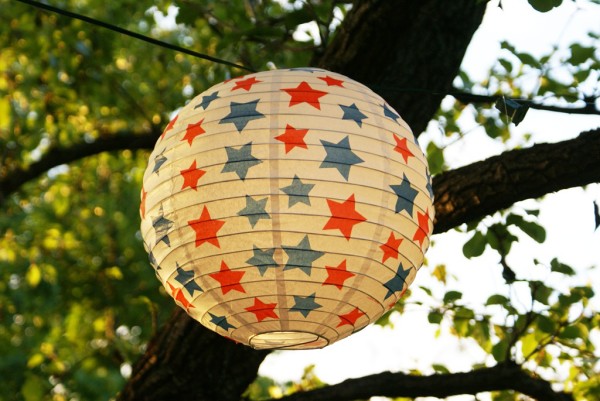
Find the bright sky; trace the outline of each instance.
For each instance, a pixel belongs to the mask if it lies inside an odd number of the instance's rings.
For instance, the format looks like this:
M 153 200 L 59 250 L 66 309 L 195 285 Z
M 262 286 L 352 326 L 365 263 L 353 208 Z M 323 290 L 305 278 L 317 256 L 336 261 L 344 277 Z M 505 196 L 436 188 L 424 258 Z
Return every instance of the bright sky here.
M 473 361 L 484 362 L 484 354 L 467 342 L 443 335 L 438 338 L 427 322 L 427 310 L 421 310 L 393 316 L 394 329 L 369 326 L 361 332 L 321 350 L 297 351 L 279 351 L 271 354 L 261 366 L 260 373 L 280 381 L 299 380 L 306 366 L 316 363 L 316 375 L 326 382 L 336 383 L 350 377 L 358 377 L 387 370 L 406 372 L 414 368 L 430 374 L 432 363 L 446 364 L 453 371 L 468 370 Z M 504 0 L 500 9 L 497 1 L 492 1 L 482 25 L 476 34 L 463 63 L 473 80 L 485 79 L 487 72 L 501 53 L 500 42 L 506 39 L 520 50 L 537 56 L 549 52 L 555 43 L 564 50 L 556 55 L 568 54 L 568 45 L 574 41 L 585 41 L 589 30 L 600 34 L 600 6 L 583 1 L 566 1 L 560 8 L 544 14 L 534 11 L 525 0 Z M 541 207 L 540 222 L 547 230 L 547 240 L 542 246 L 526 238 L 511 251 L 508 261 L 518 275 L 548 280 L 533 264 L 533 257 L 547 263 L 555 257 L 581 271 L 577 278 L 578 283 L 600 283 L 600 271 L 588 269 L 593 265 L 600 265 L 600 256 L 596 251 L 600 238 L 600 231 L 594 232 L 592 200 L 600 201 L 600 185 L 594 184 L 585 189 L 573 189 L 546 196 L 541 206 L 532 201 L 522 202 L 519 206 L 524 208 Z M 475 305 L 482 305 L 489 295 L 496 293 L 509 295 L 501 275 L 498 255 L 488 251 L 481 257 L 469 261 L 462 256 L 462 245 L 466 238 L 455 232 L 434 236 L 435 245 L 427 254 L 430 268 L 444 262 L 458 279 L 450 286 L 463 292 L 463 298 Z M 600 126 L 600 118 L 596 116 L 579 116 L 530 110 L 522 123 L 513 130 L 518 134 L 532 133 L 534 142 L 554 142 L 577 136 L 580 132 Z M 476 129 L 463 141 L 449 147 L 446 159 L 450 166 L 463 165 L 502 152 L 504 148 L 502 144 L 493 144 L 480 129 Z M 412 286 L 435 286 L 428 267 L 423 267 Z M 515 284 L 512 291 L 517 294 L 521 293 L 520 284 Z M 477 124 L 465 122 L 465 131 Z M 596 300 L 595 310 L 600 309 L 600 301 Z

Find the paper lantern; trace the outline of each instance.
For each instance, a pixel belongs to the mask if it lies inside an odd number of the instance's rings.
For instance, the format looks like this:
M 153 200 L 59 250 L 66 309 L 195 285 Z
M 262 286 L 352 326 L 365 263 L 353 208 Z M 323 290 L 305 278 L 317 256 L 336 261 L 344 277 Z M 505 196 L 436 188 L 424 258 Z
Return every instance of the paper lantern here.
M 345 76 L 319 69 L 300 68 L 256 73 L 217 84 L 189 102 L 167 126 L 150 157 L 141 192 L 141 232 L 154 269 L 166 290 L 192 318 L 220 334 L 255 348 L 309 349 L 323 347 L 362 329 L 392 307 L 413 280 L 422 263 L 432 229 L 432 190 L 426 160 L 407 124 L 378 94 Z

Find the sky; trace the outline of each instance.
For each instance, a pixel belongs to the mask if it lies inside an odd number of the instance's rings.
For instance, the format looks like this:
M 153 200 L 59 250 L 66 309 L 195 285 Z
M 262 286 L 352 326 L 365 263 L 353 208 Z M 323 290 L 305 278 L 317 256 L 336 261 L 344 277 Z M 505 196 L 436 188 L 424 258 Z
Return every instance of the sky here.
M 435 330 L 427 322 L 427 310 L 422 308 L 393 316 L 394 330 L 372 325 L 348 338 L 320 350 L 296 351 L 277 351 L 268 356 L 260 369 L 260 374 L 271 377 L 278 381 L 299 380 L 306 366 L 315 364 L 315 374 L 330 385 L 352 377 L 359 377 L 388 370 L 406 372 L 412 369 L 418 369 L 426 373 L 432 373 L 431 364 L 444 363 L 453 371 L 469 370 L 473 362 L 493 362 L 467 340 L 460 341 L 448 335 L 436 336 Z M 557 59 L 568 52 L 568 45 L 574 41 L 585 42 L 588 30 L 600 34 L 600 6 L 584 1 L 567 1 L 559 8 L 547 13 L 536 12 L 523 0 L 504 0 L 500 9 L 497 1 L 491 1 L 482 25 L 476 33 L 463 62 L 463 67 L 475 81 L 485 78 L 490 68 L 502 53 L 500 42 L 506 39 L 519 50 L 540 56 L 551 51 L 553 43 L 558 45 Z M 589 267 L 600 264 L 600 255 L 595 251 L 600 241 L 600 230 L 594 232 L 592 201 L 600 201 L 600 185 L 594 183 L 585 189 L 577 188 L 545 196 L 541 205 L 534 201 L 519 202 L 517 209 L 540 208 L 540 223 L 547 228 L 547 239 L 543 245 L 524 237 L 511 251 L 508 260 L 519 276 L 546 280 L 551 279 L 534 266 L 533 257 L 547 263 L 555 257 L 581 271 L 575 280 L 580 283 L 600 283 L 600 272 Z M 482 305 L 489 295 L 496 293 L 515 296 L 520 300 L 525 289 L 516 284 L 509 289 L 502 280 L 498 254 L 487 251 L 480 257 L 469 260 L 462 255 L 462 245 L 468 237 L 456 231 L 432 237 L 435 243 L 427 254 L 428 266 L 421 269 L 412 287 L 437 285 L 431 275 L 431 269 L 438 264 L 445 263 L 456 277 L 449 286 L 463 292 L 465 300 L 475 305 Z M 525 119 L 518 127 L 512 127 L 517 137 L 531 132 L 533 142 L 556 142 L 577 136 L 580 132 L 600 126 L 600 116 L 581 116 L 530 110 Z M 501 153 L 506 147 L 502 144 L 492 142 L 474 122 L 464 121 L 462 130 L 469 131 L 468 139 L 449 146 L 446 155 L 447 164 L 452 167 L 464 165 Z M 434 126 L 420 138 L 422 148 L 433 134 Z M 596 76 L 590 87 L 598 88 L 600 77 Z M 600 309 L 600 301 L 596 300 L 595 310 Z M 554 283 L 561 288 L 567 288 L 561 283 Z

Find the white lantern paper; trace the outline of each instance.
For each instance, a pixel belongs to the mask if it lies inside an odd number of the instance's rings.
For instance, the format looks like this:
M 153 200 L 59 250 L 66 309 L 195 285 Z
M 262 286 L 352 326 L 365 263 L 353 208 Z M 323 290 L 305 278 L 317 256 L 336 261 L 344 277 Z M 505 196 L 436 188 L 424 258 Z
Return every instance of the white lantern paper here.
M 217 333 L 255 348 L 307 349 L 324 347 L 357 331 L 379 318 L 397 302 L 414 278 L 429 245 L 433 217 L 432 190 L 426 160 L 408 126 L 384 100 L 363 85 L 341 75 L 324 70 L 304 68 L 261 72 L 217 84 L 189 102 L 167 126 L 151 154 L 143 182 L 141 208 L 141 230 L 150 260 L 166 290 L 189 315 Z

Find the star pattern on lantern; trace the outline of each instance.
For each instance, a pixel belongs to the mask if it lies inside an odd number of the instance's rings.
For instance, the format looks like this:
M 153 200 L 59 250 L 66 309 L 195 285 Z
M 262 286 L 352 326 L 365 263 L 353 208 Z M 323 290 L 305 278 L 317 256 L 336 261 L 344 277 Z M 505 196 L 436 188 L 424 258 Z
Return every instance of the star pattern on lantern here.
M 403 288 L 409 273 L 412 267 L 407 270 L 404 270 L 402 263 L 400 263 L 394 276 L 383 285 L 388 289 L 386 294 L 385 299 L 387 299 L 395 293 L 402 290 Z
M 203 108 L 205 110 L 209 107 L 212 102 L 220 98 L 218 95 L 218 91 L 216 91 L 208 95 L 203 96 L 201 102 L 193 108 L 195 109 L 199 108 Z
M 253 85 L 262 82 L 262 81 L 256 79 L 256 77 L 251 77 L 241 80 L 235 82 L 235 86 L 230 90 L 232 91 L 236 91 L 234 90 L 242 89 L 248 91 L 250 91 Z
M 263 250 L 253 245 L 253 256 L 245 262 L 254 266 L 258 269 L 261 276 L 264 276 L 268 268 L 277 268 L 278 266 L 277 262 L 274 260 L 274 256 L 275 248 L 268 248 Z
M 282 191 L 288 195 L 289 199 L 288 203 L 288 207 L 291 207 L 297 203 L 302 203 L 311 206 L 309 194 L 315 184 L 309 184 L 303 183 L 297 175 L 294 175 L 291 185 L 281 188 Z
M 334 78 L 328 75 L 324 76 L 326 77 L 317 77 L 317 78 L 322 80 L 323 81 L 328 85 L 326 86 L 334 86 L 343 87 L 343 82 L 345 81 L 338 79 Z
M 241 133 L 249 122 L 258 119 L 265 118 L 264 114 L 257 111 L 257 106 L 260 99 L 256 99 L 251 101 L 242 103 L 232 101 L 230 104 L 230 113 L 219 121 L 219 124 L 223 124 L 230 123 L 234 124 L 239 133 Z
M 254 298 L 254 303 L 252 306 L 245 308 L 245 310 L 254 314 L 258 322 L 260 322 L 268 318 L 278 319 L 279 317 L 274 310 L 278 303 L 267 303 L 263 302 L 257 297 Z
M 238 212 L 239 217 L 240 216 L 248 217 L 247 218 L 253 229 L 257 223 L 261 219 L 270 219 L 270 215 L 266 211 L 265 209 L 268 198 L 266 197 L 262 199 L 256 200 L 247 194 L 245 197 L 246 202 L 246 206 Z
M 152 171 L 158 175 L 159 171 L 162 166 L 167 160 L 167 159 L 164 155 L 164 151 L 167 149 L 163 149 L 160 153 L 155 156 L 154 161 L 155 163 Z
M 178 118 L 178 115 L 176 115 L 168 124 L 163 132 L 160 137 L 160 140 L 164 139 L 165 136 L 167 132 L 171 130 L 174 126 Z
M 170 240 L 167 234 L 174 224 L 173 221 L 166 218 L 164 216 L 163 206 L 161 205 L 159 209 L 159 215 L 152 220 L 152 225 L 155 231 L 156 235 L 156 244 L 162 241 L 168 246 L 170 247 Z
M 331 212 L 331 216 L 323 228 L 324 229 L 338 229 L 348 241 L 350 239 L 354 226 L 362 222 L 367 221 L 365 217 L 356 211 L 355 206 L 355 195 L 353 194 L 343 202 L 338 202 L 331 199 L 327 199 L 327 203 Z
M 344 105 L 339 105 L 343 112 L 342 120 L 351 120 L 355 122 L 360 127 L 362 127 L 362 120 L 366 119 L 368 115 L 366 115 L 359 110 L 355 103 L 348 106 Z
M 322 168 L 336 168 L 344 178 L 348 181 L 351 166 L 365 161 L 357 156 L 350 147 L 349 136 L 346 136 L 337 143 L 321 140 L 321 142 L 326 152 L 326 156 L 320 166 Z
M 191 146 L 194 139 L 198 136 L 205 133 L 206 131 L 202 128 L 202 124 L 204 120 L 204 118 L 203 118 L 197 122 L 192 124 L 188 124 L 185 135 L 182 139 L 182 141 L 187 141 L 190 146 Z
M 412 216 L 413 210 L 414 200 L 418 194 L 418 190 L 414 189 L 405 174 L 403 174 L 403 179 L 400 185 L 390 185 L 390 186 L 397 196 L 397 199 L 395 207 L 395 212 L 399 213 L 404 210 L 410 215 Z
M 282 246 L 282 248 L 288 256 L 288 260 L 284 267 L 284 270 L 288 270 L 297 268 L 304 272 L 307 275 L 311 275 L 312 263 L 324 255 L 324 252 L 313 250 L 311 246 L 308 235 L 305 235 L 297 246 Z
M 195 280 L 195 272 L 192 270 L 185 270 L 176 263 L 177 274 L 174 279 L 181 284 L 188 292 L 192 297 L 195 291 L 203 292 L 203 290 Z
M 386 103 L 382 104 L 384 115 L 384 116 L 389 118 L 395 121 L 396 123 L 400 116 L 396 113 L 394 112 Z
M 188 221 L 188 225 L 194 230 L 196 235 L 195 242 L 195 246 L 198 247 L 205 243 L 209 243 L 218 248 L 220 248 L 219 240 L 217 234 L 225 223 L 225 221 L 212 219 L 207 206 L 204 206 L 200 217 L 195 220 Z
M 224 316 L 219 316 L 212 313 L 208 312 L 211 318 L 210 322 L 220 328 L 226 331 L 230 329 L 234 329 L 237 328 L 228 322 L 226 317 Z
M 395 134 L 393 134 L 394 139 L 396 143 L 394 150 L 395 151 L 401 154 L 405 163 L 407 163 L 409 157 L 414 157 L 414 154 L 408 149 L 407 142 L 407 138 L 401 138 L 399 137 Z
M 290 312 L 298 312 L 302 314 L 305 318 L 308 317 L 309 313 L 317 309 L 323 307 L 315 301 L 316 293 L 311 294 L 305 297 L 297 295 L 293 296 L 295 304 L 290 308 Z
M 399 254 L 398 249 L 403 240 L 402 238 L 395 238 L 394 232 L 390 232 L 388 239 L 385 244 L 380 245 L 380 248 L 383 252 L 382 263 L 385 263 L 387 259 L 391 258 L 393 259 L 397 259 Z
M 308 129 L 297 129 L 287 123 L 286 128 L 284 133 L 274 138 L 280 141 L 285 144 L 285 150 L 286 154 L 288 153 L 296 147 L 307 149 L 307 145 L 304 140 L 304 138 L 308 131 Z
M 302 81 L 297 87 L 293 88 L 287 88 L 281 89 L 290 95 L 291 97 L 289 104 L 290 107 L 303 103 L 307 103 L 308 104 L 316 109 L 320 110 L 321 106 L 319 100 L 322 97 L 328 94 L 327 92 L 317 90 L 312 88 L 306 81 Z
M 428 236 L 430 230 L 429 225 L 429 218 L 428 213 L 429 215 L 428 208 L 425 213 L 419 211 L 417 212 L 418 220 L 418 227 L 412 239 L 418 241 L 420 246 L 422 247 L 424 241 Z
M 358 307 L 355 307 L 351 312 L 341 315 L 339 315 L 340 321 L 340 323 L 336 326 L 339 327 L 346 325 L 350 325 L 354 326 L 357 320 L 361 317 L 365 315 L 365 313 L 361 311 Z
M 350 278 L 355 276 L 355 274 L 351 272 L 347 271 L 346 260 L 345 258 L 337 267 L 330 266 L 326 266 L 326 269 L 328 276 L 322 285 L 332 285 L 336 286 L 340 290 L 342 290 L 345 281 Z
M 238 149 L 226 146 L 225 148 L 228 159 L 221 172 L 235 172 L 241 180 L 245 180 L 249 169 L 258 164 L 262 163 L 262 161 L 258 159 L 251 154 L 252 150 L 252 142 L 249 142 Z
M 140 210 L 141 218 L 143 219 L 145 218 L 146 208 L 146 202 L 147 194 L 142 185 L 141 195 Z
M 235 291 L 239 292 L 244 293 L 246 292 L 243 286 L 240 282 L 246 271 L 241 271 L 231 270 L 225 262 L 221 261 L 220 271 L 215 273 L 209 274 L 209 276 L 220 283 L 221 290 L 223 295 L 225 295 L 231 291 Z
M 187 299 L 181 288 L 176 288 L 170 283 L 167 284 L 169 285 L 171 292 L 171 296 L 188 312 L 190 308 L 194 308 L 194 305 L 190 302 Z
M 201 177 L 207 172 L 197 168 L 197 163 L 195 159 L 190 166 L 186 169 L 180 171 L 181 176 L 183 177 L 183 183 L 181 189 L 184 189 L 188 187 L 194 190 L 197 190 L 198 182 Z
M 431 176 L 428 168 L 426 168 L 426 189 L 428 192 L 431 199 L 435 198 L 434 197 L 434 192 L 433 192 Z

